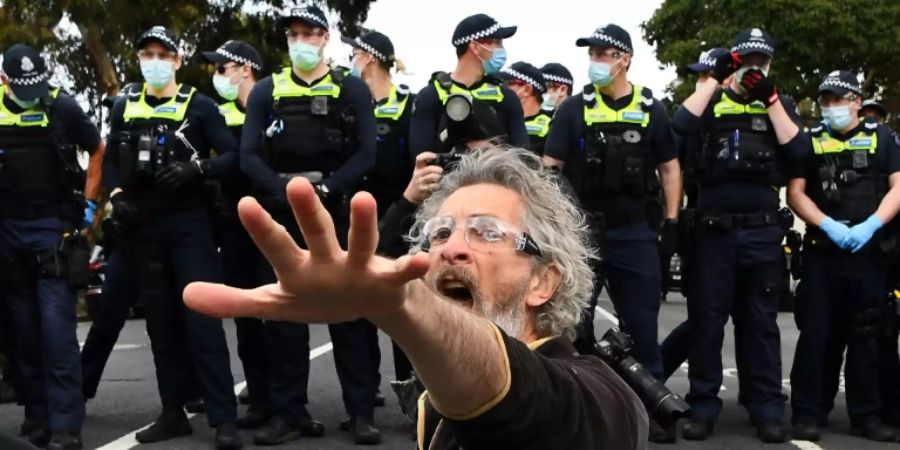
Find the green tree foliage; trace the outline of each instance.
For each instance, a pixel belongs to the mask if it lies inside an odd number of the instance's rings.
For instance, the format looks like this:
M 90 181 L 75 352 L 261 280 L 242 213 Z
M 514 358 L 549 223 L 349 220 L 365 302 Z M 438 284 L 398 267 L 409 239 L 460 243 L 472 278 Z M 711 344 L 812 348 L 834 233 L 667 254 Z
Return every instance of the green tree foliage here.
M 756 27 L 769 31 L 776 40 L 776 54 L 771 71 L 781 92 L 793 96 L 799 101 L 815 99 L 818 83 L 832 70 L 845 69 L 864 74 L 866 97 L 879 96 L 893 113 L 900 113 L 900 37 L 900 1 L 841 0 L 665 0 L 650 19 L 642 25 L 645 39 L 656 46 L 658 59 L 664 64 L 675 66 L 682 84 L 673 83 L 671 90 L 678 104 L 693 91 L 693 80 L 685 66 L 695 61 L 702 50 L 717 46 L 730 47 L 734 36 L 741 29 Z
M 230 38 L 244 40 L 254 45 L 260 52 L 268 72 L 285 62 L 286 45 L 283 33 L 276 27 L 277 13 L 294 3 L 282 0 L 182 0 L 175 2 L 165 2 L 141 0 L 0 0 L 0 49 L 4 49 L 15 43 L 25 43 L 43 51 L 48 56 L 50 65 L 63 65 L 66 69 L 70 91 L 82 95 L 89 105 L 92 114 L 99 117 L 100 103 L 103 97 L 117 94 L 123 83 L 141 80 L 134 42 L 144 30 L 157 25 L 169 27 L 180 36 L 186 59 L 182 69 L 178 73 L 178 80 L 211 92 L 211 68 L 201 62 L 200 51 L 215 49 Z M 340 17 L 339 28 L 344 33 L 355 34 L 366 17 L 371 0 L 323 0 L 316 3 L 335 12 Z

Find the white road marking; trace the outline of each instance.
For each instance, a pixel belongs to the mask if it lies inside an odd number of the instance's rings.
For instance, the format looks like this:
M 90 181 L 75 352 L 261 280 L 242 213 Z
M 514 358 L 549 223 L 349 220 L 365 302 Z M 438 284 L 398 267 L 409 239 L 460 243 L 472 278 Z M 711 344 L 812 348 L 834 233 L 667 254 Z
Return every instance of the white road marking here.
M 115 345 L 113 349 L 114 351 L 123 350 L 130 350 L 142 348 L 149 347 L 150 343 L 146 343 L 142 344 L 119 344 Z M 83 349 L 85 342 L 79 342 L 79 349 Z
M 136 440 L 135 434 L 144 430 L 153 424 L 148 424 L 121 437 L 96 449 L 97 450 L 128 450 L 140 445 Z M 330 342 L 311 350 L 309 359 L 312 360 L 325 354 L 333 350 L 333 344 Z M 234 386 L 235 395 L 241 392 L 246 385 L 246 381 L 242 381 Z M 189 413 L 188 417 L 189 421 L 195 415 Z

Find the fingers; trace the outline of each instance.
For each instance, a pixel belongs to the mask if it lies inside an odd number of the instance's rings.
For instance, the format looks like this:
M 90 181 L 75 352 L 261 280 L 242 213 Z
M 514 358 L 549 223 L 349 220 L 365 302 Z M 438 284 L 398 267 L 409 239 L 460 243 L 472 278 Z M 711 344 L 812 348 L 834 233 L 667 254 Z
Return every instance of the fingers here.
M 415 279 L 422 278 L 429 269 L 429 262 L 427 253 L 423 252 L 419 252 L 414 255 L 406 255 L 397 259 L 394 263 L 394 271 L 384 275 L 385 280 L 393 284 L 398 285 L 404 284 Z
M 303 258 L 302 251 L 284 227 L 279 224 L 260 206 L 256 200 L 250 197 L 245 197 L 238 203 L 238 212 L 240 220 L 254 242 L 272 266 L 276 273 L 286 273 L 296 268 Z
M 348 241 L 348 264 L 355 268 L 365 268 L 376 250 L 379 238 L 377 220 L 377 207 L 374 198 L 369 193 L 357 193 L 351 201 L 350 226 Z
M 436 154 L 432 152 L 424 152 L 416 156 L 415 161 L 415 165 L 416 169 L 425 168 L 428 164 L 428 162 L 437 158 Z
M 334 223 L 331 216 L 322 204 L 309 181 L 303 178 L 298 177 L 291 180 L 287 186 L 287 197 L 308 248 L 311 258 L 326 261 L 333 260 L 342 252 L 337 239 Z
M 183 292 L 184 303 L 190 308 L 202 314 L 219 318 L 249 317 L 266 318 L 273 318 L 277 315 L 275 309 L 278 302 L 273 301 L 265 295 L 260 295 L 260 289 L 247 290 L 230 287 L 222 284 L 199 282 L 187 284 Z

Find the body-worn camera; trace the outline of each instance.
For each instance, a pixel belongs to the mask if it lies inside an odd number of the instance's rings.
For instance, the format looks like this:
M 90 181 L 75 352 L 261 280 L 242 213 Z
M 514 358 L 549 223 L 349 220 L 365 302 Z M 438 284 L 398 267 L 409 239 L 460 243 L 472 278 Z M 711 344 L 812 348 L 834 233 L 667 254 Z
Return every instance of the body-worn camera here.
M 664 427 L 672 425 L 689 413 L 690 407 L 682 398 L 669 390 L 662 382 L 658 380 L 641 364 L 630 355 L 633 343 L 628 335 L 615 328 L 611 328 L 594 347 L 596 355 L 613 368 L 616 373 L 636 392 L 647 410 L 651 418 Z
M 168 165 L 172 158 L 167 147 L 167 135 L 163 133 L 144 132 L 139 135 L 137 139 L 137 149 L 135 173 L 143 177 L 151 177 L 155 176 L 156 172 Z
M 441 167 L 446 172 L 453 169 L 459 162 L 462 158 L 462 154 L 453 152 L 455 153 L 441 153 L 437 154 L 437 158 L 427 161 L 427 165 L 436 165 Z

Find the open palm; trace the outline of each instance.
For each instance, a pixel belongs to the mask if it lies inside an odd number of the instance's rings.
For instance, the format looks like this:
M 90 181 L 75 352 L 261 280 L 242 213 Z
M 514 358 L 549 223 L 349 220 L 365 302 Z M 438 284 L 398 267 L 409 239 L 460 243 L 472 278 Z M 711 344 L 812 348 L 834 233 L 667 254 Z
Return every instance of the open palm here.
M 287 185 L 287 197 L 309 249 L 300 249 L 283 226 L 279 224 L 252 198 L 243 198 L 238 206 L 240 219 L 255 243 L 272 266 L 278 281 L 255 289 L 239 289 L 220 284 L 198 282 L 189 284 L 184 291 L 185 304 L 199 312 L 216 317 L 253 317 L 309 323 L 332 323 L 387 315 L 398 310 L 404 302 L 407 282 L 421 277 L 428 269 L 427 257 L 423 254 L 392 260 L 375 255 L 378 239 L 376 203 L 369 193 L 358 193 L 352 200 L 347 252 L 340 247 L 332 218 L 318 198 L 311 184 L 306 179 L 296 178 Z

